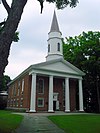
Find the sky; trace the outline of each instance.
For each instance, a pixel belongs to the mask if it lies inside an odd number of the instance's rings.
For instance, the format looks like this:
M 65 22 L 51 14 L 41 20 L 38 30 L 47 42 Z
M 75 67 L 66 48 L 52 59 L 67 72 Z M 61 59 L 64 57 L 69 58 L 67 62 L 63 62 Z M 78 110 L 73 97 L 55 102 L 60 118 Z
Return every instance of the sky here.
M 79 0 L 78 6 L 74 8 L 70 8 L 69 6 L 62 10 L 57 10 L 55 6 L 55 4 L 44 2 L 44 7 L 43 12 L 44 13 L 40 14 L 40 10 L 41 10 L 39 2 L 36 0 L 28 0 L 28 1 L 24 9 L 24 11 L 19 25 L 17 30 L 19 33 L 19 40 L 17 43 L 13 42 L 11 46 L 10 53 L 8 60 L 9 62 L 5 70 L 5 75 L 9 75 L 12 80 L 28 67 L 33 64 L 34 64 L 46 61 L 45 56 L 46 58 L 47 52 L 47 44 L 48 34 L 50 30 L 52 20 L 53 16 L 54 10 L 55 9 L 59 26 L 63 38 L 71 36 L 75 36 L 81 34 L 84 30 L 85 32 L 90 31 L 100 31 L 100 0 Z M 2 5 L 1 3 L 0 5 L 0 21 L 3 21 L 7 16 L 7 15 L 6 11 Z M 12 0 L 7 0 L 10 5 L 11 1 Z

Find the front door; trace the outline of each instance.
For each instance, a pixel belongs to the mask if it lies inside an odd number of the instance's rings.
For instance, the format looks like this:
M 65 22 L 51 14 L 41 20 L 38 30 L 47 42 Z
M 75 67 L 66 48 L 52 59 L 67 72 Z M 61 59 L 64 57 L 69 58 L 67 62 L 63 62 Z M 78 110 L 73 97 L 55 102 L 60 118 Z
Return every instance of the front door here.
M 53 101 L 53 110 L 56 111 L 56 101 Z

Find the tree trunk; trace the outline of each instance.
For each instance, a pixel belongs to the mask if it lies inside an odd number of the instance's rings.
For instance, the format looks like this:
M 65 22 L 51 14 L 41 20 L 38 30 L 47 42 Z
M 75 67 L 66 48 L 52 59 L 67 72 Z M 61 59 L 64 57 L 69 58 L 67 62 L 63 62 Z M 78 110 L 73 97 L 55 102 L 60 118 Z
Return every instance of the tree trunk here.
M 21 18 L 21 16 L 23 12 L 24 6 L 26 5 L 27 1 L 28 0 L 13 0 L 10 11 L 8 15 L 8 17 L 6 23 L 5 23 L 3 31 L 0 34 L 0 87 L 1 85 L 1 79 L 3 75 L 6 65 L 7 67 L 8 62 L 8 58 L 10 50 L 10 48 L 14 34 L 15 34 L 15 30 L 16 31 Z

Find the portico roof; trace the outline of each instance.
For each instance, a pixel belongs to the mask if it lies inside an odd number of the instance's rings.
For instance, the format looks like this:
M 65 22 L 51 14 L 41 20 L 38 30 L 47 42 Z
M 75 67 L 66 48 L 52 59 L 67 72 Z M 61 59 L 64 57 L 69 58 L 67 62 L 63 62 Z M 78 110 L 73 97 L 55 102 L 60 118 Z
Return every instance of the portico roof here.
M 30 66 L 19 75 L 13 80 L 8 84 L 8 85 L 12 83 L 17 79 L 20 77 L 25 76 L 23 75 L 27 74 L 31 75 L 33 73 L 37 73 L 41 74 L 40 73 L 45 75 L 46 74 L 52 74 L 61 76 L 62 75 L 67 75 L 65 74 L 70 75 L 74 78 L 76 76 L 77 76 L 81 77 L 85 75 L 86 74 L 79 69 L 67 61 L 63 59 L 55 59 L 57 60 L 52 60 L 36 64 L 34 64 Z

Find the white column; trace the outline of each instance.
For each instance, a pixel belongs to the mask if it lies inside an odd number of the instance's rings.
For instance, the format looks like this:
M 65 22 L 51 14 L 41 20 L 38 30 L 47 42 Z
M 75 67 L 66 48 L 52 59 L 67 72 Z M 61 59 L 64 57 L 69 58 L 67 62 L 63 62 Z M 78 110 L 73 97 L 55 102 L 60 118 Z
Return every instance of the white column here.
M 33 73 L 32 75 L 32 79 L 31 90 L 31 94 L 30 107 L 30 112 L 36 112 L 36 73 Z
M 65 78 L 65 112 L 70 112 L 70 102 L 69 89 L 69 78 Z
M 83 97 L 82 84 L 82 79 L 79 79 L 79 111 L 84 111 L 83 106 Z
M 54 112 L 53 109 L 53 76 L 50 76 L 49 79 L 49 101 L 48 106 L 49 104 L 48 108 L 48 112 Z

